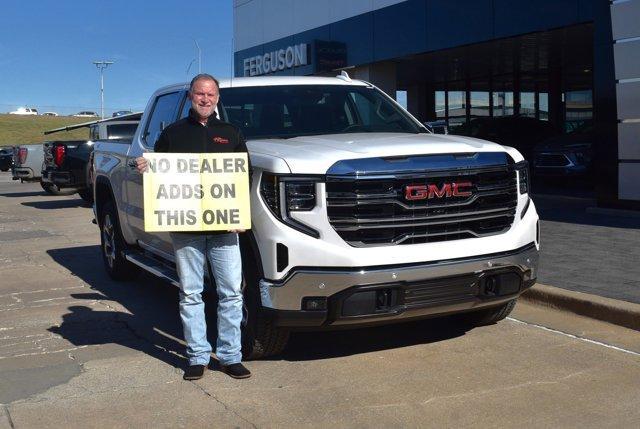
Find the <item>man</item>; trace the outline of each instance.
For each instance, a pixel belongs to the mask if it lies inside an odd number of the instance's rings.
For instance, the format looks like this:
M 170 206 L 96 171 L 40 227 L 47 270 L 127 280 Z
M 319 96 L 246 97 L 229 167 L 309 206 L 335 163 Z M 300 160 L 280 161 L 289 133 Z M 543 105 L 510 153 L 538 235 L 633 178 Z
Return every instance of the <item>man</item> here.
M 204 283 L 204 270 L 208 259 L 215 280 L 219 301 L 217 311 L 218 330 L 216 353 L 223 372 L 235 378 L 248 378 L 252 374 L 241 363 L 241 324 L 243 303 L 241 290 L 242 276 L 238 233 L 244 230 L 230 230 L 226 232 L 188 233 L 171 233 L 180 283 L 180 296 L 179 307 L 189 363 L 184 375 L 184 380 L 195 380 L 203 377 L 205 369 L 209 363 L 212 349 L 207 339 L 204 305 L 202 298 Z M 191 82 L 188 96 L 192 104 L 189 116 L 170 125 L 163 130 L 154 148 L 155 152 L 189 153 L 247 152 L 245 142 L 240 131 L 234 126 L 219 120 L 215 111 L 219 98 L 218 80 L 207 74 L 198 74 Z M 145 172 L 148 165 L 146 158 L 140 157 L 136 159 L 138 171 Z

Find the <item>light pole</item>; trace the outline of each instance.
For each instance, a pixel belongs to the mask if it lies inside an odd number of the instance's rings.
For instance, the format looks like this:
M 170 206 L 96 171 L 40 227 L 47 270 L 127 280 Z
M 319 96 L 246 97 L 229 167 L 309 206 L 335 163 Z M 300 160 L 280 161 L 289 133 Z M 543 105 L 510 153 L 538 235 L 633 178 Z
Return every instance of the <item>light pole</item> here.
M 195 61 L 195 59 L 192 59 L 188 66 L 186 70 L 186 75 L 187 79 L 189 75 L 189 71 L 191 67 Z
M 193 39 L 195 44 L 198 51 L 198 74 L 200 74 L 202 73 L 201 66 L 201 50 L 197 40 Z
M 114 63 L 114 61 L 101 60 L 103 61 L 93 61 L 93 63 L 100 71 L 100 80 L 101 102 L 101 119 L 104 119 L 104 85 L 103 72 L 105 68 Z

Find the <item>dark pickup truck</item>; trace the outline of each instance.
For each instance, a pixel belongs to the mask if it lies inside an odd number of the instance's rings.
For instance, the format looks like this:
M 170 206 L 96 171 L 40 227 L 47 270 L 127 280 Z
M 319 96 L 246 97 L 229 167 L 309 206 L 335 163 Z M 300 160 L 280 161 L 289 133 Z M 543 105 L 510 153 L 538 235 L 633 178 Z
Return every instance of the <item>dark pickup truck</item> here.
M 56 129 L 44 132 L 48 134 L 85 127 L 89 128 L 89 140 L 57 141 L 45 142 L 43 146 L 44 152 L 44 161 L 41 182 L 54 184 L 59 188 L 75 188 L 82 199 L 90 203 L 93 202 L 93 188 L 92 183 L 94 142 L 98 140 L 124 140 L 132 138 L 139 122 L 142 113 L 134 113 L 134 114 L 85 123 Z

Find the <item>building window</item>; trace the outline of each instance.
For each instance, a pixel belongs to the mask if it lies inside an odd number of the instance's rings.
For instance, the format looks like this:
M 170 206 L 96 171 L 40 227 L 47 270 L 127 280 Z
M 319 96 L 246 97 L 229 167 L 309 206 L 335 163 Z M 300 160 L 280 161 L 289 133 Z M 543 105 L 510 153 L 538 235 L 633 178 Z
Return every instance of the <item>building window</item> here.
M 538 103 L 539 115 L 539 119 L 543 121 L 549 121 L 549 100 L 548 93 L 544 92 L 538 93 Z
M 466 123 L 466 91 L 449 91 L 448 94 L 448 123 L 450 128 L 454 129 Z
M 520 95 L 520 99 L 519 108 L 520 116 L 526 117 L 530 117 L 534 118 L 536 117 L 535 94 L 534 92 L 521 92 Z
M 513 92 L 493 92 L 493 117 L 512 116 L 514 113 L 514 101 Z
M 593 115 L 593 98 L 591 90 L 581 90 L 579 91 L 569 91 L 565 93 L 565 131 L 570 132 L 579 127 L 587 121 L 592 119 Z
M 445 91 L 435 91 L 435 108 L 436 118 L 440 119 L 442 118 L 446 118 L 446 96 Z
M 407 109 L 407 91 L 403 90 L 400 90 L 396 91 L 396 96 L 395 98 L 398 103 L 399 104 L 405 109 Z
M 470 117 L 479 117 L 490 116 L 489 91 L 470 91 Z

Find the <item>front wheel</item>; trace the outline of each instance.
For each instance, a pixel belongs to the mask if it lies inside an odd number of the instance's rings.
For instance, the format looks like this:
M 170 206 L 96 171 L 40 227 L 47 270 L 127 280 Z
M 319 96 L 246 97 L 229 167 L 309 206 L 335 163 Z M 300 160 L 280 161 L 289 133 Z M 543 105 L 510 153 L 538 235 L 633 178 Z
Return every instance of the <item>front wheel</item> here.
M 123 253 L 126 249 L 126 244 L 123 238 L 119 225 L 116 209 L 112 201 L 108 201 L 103 208 L 101 215 L 100 229 L 101 233 L 101 247 L 104 265 L 107 272 L 112 279 L 117 280 L 129 280 L 135 278 L 139 272 L 139 268 L 135 265 L 126 260 Z
M 244 360 L 253 360 L 280 354 L 286 347 L 289 337 L 289 330 L 275 325 L 274 320 L 262 309 L 259 290 L 258 277 L 256 270 L 245 266 L 243 293 L 244 302 L 242 332 L 242 351 Z M 243 260 L 248 262 L 250 260 L 245 258 L 243 253 Z

